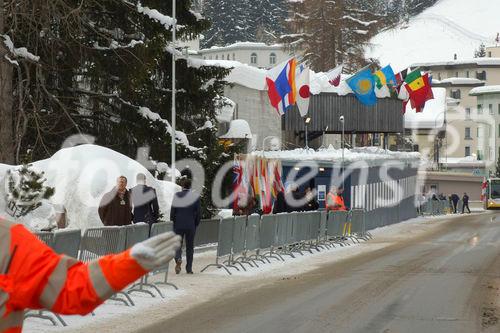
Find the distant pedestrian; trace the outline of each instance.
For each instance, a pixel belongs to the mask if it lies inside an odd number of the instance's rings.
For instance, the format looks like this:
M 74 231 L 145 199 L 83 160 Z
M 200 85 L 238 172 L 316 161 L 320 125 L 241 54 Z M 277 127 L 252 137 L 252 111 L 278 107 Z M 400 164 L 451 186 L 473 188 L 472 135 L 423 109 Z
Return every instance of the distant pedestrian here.
M 157 196 L 155 189 L 151 187 L 146 185 L 146 175 L 141 173 L 136 176 L 137 185 L 130 190 L 131 199 L 133 208 L 133 223 L 147 223 L 151 226 L 153 224 L 158 222 L 159 214 L 159 208 Z
M 343 188 L 338 188 L 334 186 L 332 186 L 327 196 L 327 211 L 346 211 L 347 209 L 344 202 L 343 195 L 342 197 L 343 192 Z
M 468 197 L 467 193 L 464 193 L 464 195 L 462 199 L 463 203 L 462 212 L 463 215 L 465 211 L 465 208 L 467 208 L 469 215 L 471 212 L 469 206 L 469 195 Z
M 186 178 L 181 180 L 182 191 L 175 193 L 170 213 L 170 218 L 173 223 L 174 228 L 174 232 L 182 237 L 182 243 L 185 239 L 186 249 L 186 270 L 187 274 L 193 274 L 192 267 L 193 262 L 194 246 L 195 232 L 201 220 L 201 205 L 199 195 L 195 193 L 191 190 L 191 180 Z M 178 249 L 175 256 L 176 264 L 175 270 L 176 274 L 179 274 L 181 270 L 182 260 L 182 247 Z
M 98 211 L 100 219 L 105 226 L 119 226 L 132 224 L 132 211 L 131 207 L 130 194 L 126 187 L 127 185 L 127 179 L 124 175 L 117 178 L 117 185 L 109 192 L 105 194 L 101 200 Z
M 457 214 L 457 211 L 458 203 L 460 199 L 458 195 L 456 194 L 452 194 L 450 198 L 453 206 L 453 210 L 454 214 Z
M 290 188 L 290 190 L 286 196 L 287 201 L 286 205 L 288 214 L 289 213 L 294 212 L 299 212 L 303 211 L 304 207 L 303 201 L 304 199 L 304 195 L 296 184 L 292 184 Z
M 304 207 L 304 211 L 317 211 L 319 208 L 319 204 L 314 194 L 311 189 L 312 188 L 307 188 L 305 192 L 305 198 L 307 202 L 306 203 Z

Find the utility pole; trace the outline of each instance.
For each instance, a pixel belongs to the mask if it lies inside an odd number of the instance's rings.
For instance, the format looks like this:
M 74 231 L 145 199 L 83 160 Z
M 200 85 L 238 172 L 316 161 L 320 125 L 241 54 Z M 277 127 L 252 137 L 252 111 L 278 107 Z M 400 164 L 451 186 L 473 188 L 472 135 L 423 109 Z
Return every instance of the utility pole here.
M 177 25 L 176 18 L 176 0 L 172 0 L 172 15 L 174 22 L 172 29 L 172 87 L 172 94 L 171 125 L 172 132 L 171 134 L 172 138 L 171 145 L 171 180 L 174 184 L 176 181 L 176 169 L 175 165 L 176 159 L 176 54 L 175 56 L 176 48 L 176 29 Z

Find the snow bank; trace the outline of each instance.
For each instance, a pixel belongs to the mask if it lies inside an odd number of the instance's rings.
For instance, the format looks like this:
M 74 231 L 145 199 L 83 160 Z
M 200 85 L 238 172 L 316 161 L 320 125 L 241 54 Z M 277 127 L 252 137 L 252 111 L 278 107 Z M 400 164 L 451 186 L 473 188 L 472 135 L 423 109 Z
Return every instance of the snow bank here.
M 236 120 L 232 120 L 230 123 L 229 129 L 227 133 L 221 136 L 220 137 L 220 138 L 225 139 L 251 139 L 252 135 L 250 127 L 247 121 L 242 119 L 238 119 Z
M 401 70 L 415 63 L 441 61 L 454 58 L 455 53 L 459 59 L 467 59 L 473 57 L 475 51 L 481 43 L 493 42 L 498 31 L 498 13 L 500 9 L 500 2 L 488 0 L 440 0 L 434 5 L 415 17 L 411 18 L 408 24 L 402 24 L 393 29 L 386 30 L 374 37 L 365 52 L 365 57 L 377 59 L 382 63 L 391 63 L 395 70 Z
M 342 157 L 342 149 L 336 149 L 331 146 L 329 148 L 316 151 L 312 149 L 299 149 L 284 151 L 258 151 L 251 153 L 251 155 L 263 157 L 270 159 L 284 160 L 297 162 L 304 161 L 339 162 Z M 395 152 L 378 148 L 379 147 L 359 147 L 361 148 L 345 149 L 344 152 L 344 160 L 347 162 L 353 162 L 362 160 L 368 162 L 395 160 L 406 161 L 416 161 L 420 160 L 420 153 L 414 152 Z
M 432 88 L 434 99 L 427 102 L 422 113 L 417 113 L 413 108 L 412 110 L 410 103 L 407 104 L 406 112 L 404 118 L 405 124 L 405 128 L 410 129 L 439 129 L 444 127 L 446 108 L 447 110 L 447 103 L 446 88 Z
M 471 90 L 469 93 L 470 96 L 477 96 L 487 94 L 500 94 L 500 85 L 492 85 L 490 86 L 478 87 Z
M 62 149 L 48 159 L 39 161 L 33 163 L 33 168 L 38 171 L 44 171 L 47 185 L 55 188 L 55 194 L 50 201 L 21 221 L 30 227 L 38 229 L 53 223 L 55 210 L 54 206 L 63 205 L 66 210 L 69 227 L 83 229 L 102 226 L 97 210 L 100 201 L 103 195 L 114 187 L 118 176 L 123 175 L 128 178 L 128 187 L 130 188 L 136 185 L 135 180 L 137 174 L 142 173 L 146 175 L 148 185 L 156 188 L 161 212 L 168 217 L 172 199 L 177 187 L 174 183 L 156 180 L 142 165 L 126 156 L 107 148 L 94 145 L 82 145 L 75 147 Z M 5 188 L 6 172 L 14 166 L 0 164 L 0 215 L 5 215 Z

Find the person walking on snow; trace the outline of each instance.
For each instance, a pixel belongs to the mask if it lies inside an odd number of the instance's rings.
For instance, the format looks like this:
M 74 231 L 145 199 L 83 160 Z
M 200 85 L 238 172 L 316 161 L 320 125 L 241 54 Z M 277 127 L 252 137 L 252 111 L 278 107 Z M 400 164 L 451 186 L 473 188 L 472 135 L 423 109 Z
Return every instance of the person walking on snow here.
M 105 194 L 101 200 L 98 211 L 100 219 L 105 226 L 119 226 L 131 224 L 132 218 L 130 195 L 126 187 L 127 185 L 127 179 L 124 175 L 117 178 L 117 185 L 109 192 Z
M 464 193 L 464 195 L 462 199 L 463 203 L 462 212 L 463 215 L 465 211 L 465 208 L 467 208 L 469 215 L 471 212 L 469 206 L 469 195 L 468 197 L 467 193 Z
M 175 256 L 176 264 L 175 270 L 176 274 L 179 274 L 181 270 L 182 260 L 182 243 L 185 238 L 186 250 L 186 270 L 187 274 L 193 274 L 192 267 L 193 262 L 194 246 L 195 232 L 201 220 L 201 206 L 199 196 L 192 191 L 191 190 L 191 180 L 186 178 L 181 180 L 182 191 L 175 193 L 170 213 L 170 218 L 173 223 L 174 232 L 182 238 L 181 246 L 177 251 Z
M 456 194 L 452 194 L 450 198 L 452 203 L 453 207 L 454 214 L 457 214 L 457 211 L 458 203 L 460 199 L 458 195 Z
M 133 208 L 133 220 L 134 224 L 142 222 L 147 223 L 151 226 L 152 224 L 157 223 L 159 215 L 159 208 L 157 196 L 155 189 L 151 187 L 146 185 L 146 175 L 139 173 L 136 177 L 137 185 L 130 190 L 130 195 Z
M 174 257 L 174 253 L 180 247 L 180 238 L 173 233 L 165 233 L 137 244 L 122 253 L 105 256 L 89 263 L 84 263 L 64 255 L 59 255 L 38 239 L 23 226 L 6 220 L 0 217 L 0 333 L 21 333 L 25 310 L 47 309 L 55 313 L 70 315 L 84 315 L 91 312 L 108 298 L 149 272 L 165 265 Z

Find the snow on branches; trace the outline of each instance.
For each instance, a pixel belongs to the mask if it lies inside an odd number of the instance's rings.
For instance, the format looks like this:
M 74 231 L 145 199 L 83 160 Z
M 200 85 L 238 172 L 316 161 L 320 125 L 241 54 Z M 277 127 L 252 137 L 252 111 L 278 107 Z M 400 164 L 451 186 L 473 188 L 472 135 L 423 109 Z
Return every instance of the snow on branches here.
M 10 36 L 6 35 L 0 35 L 2 38 L 3 36 L 5 46 L 6 46 L 13 57 L 17 58 L 21 58 L 34 62 L 38 62 L 40 59 L 40 57 L 33 55 L 35 54 L 30 53 L 26 47 L 15 48 L 14 45 L 13 41 L 11 40 Z M 18 63 L 8 58 L 5 58 L 8 60 L 12 63 Z

